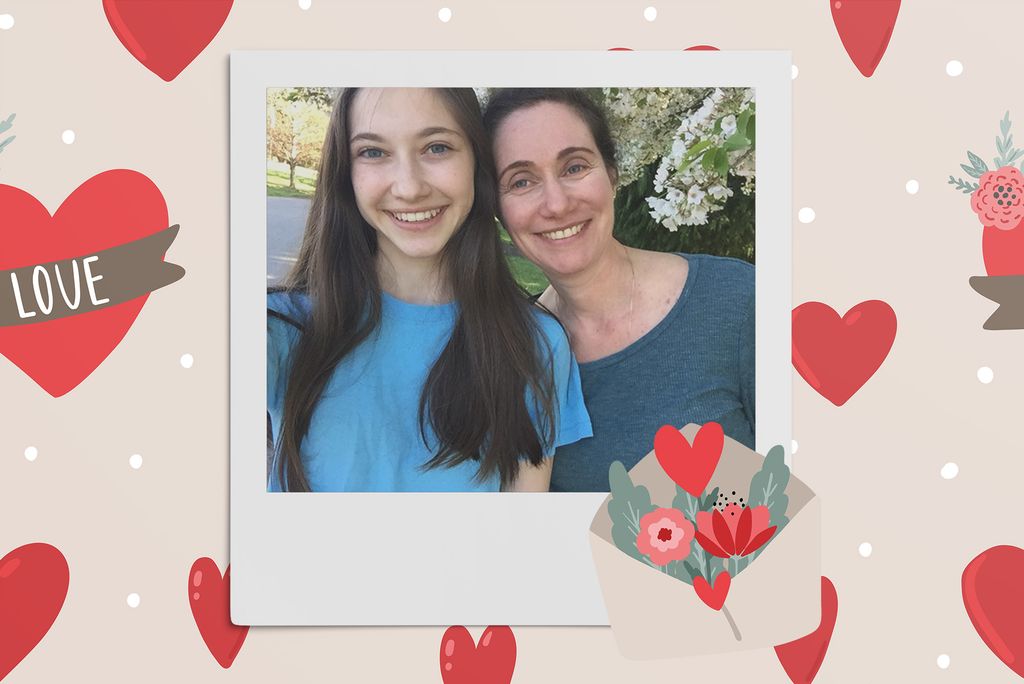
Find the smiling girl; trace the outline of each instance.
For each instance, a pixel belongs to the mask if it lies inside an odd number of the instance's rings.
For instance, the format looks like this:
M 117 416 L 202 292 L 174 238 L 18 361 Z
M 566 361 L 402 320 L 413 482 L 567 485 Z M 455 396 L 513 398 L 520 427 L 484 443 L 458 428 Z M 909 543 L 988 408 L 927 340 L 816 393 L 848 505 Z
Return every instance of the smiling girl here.
M 332 114 L 306 230 L 298 258 L 283 290 L 268 294 L 268 415 L 273 456 L 268 488 L 277 491 L 547 491 L 554 448 L 591 435 L 590 423 L 582 402 L 578 371 L 561 326 L 522 295 L 504 261 L 496 228 L 493 164 L 475 95 L 471 89 L 348 89 L 341 93 Z

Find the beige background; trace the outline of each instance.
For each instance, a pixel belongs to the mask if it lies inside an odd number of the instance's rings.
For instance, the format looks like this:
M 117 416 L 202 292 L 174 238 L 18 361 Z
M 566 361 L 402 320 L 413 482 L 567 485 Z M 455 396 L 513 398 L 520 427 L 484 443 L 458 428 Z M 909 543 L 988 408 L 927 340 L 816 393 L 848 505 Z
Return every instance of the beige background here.
M 44 641 L 8 676 L 11 683 L 67 681 L 87 672 L 108 681 L 439 681 L 438 650 L 443 628 L 253 629 L 232 668 L 223 672 L 207 651 L 192 621 L 184 590 L 189 566 L 200 555 L 227 562 L 227 251 L 228 247 L 227 52 L 233 49 L 503 48 L 674 49 L 705 42 L 727 49 L 790 49 L 800 74 L 794 83 L 794 304 L 818 299 L 843 312 L 863 299 L 884 298 L 899 315 L 899 331 L 889 358 L 871 381 L 842 408 L 832 406 L 794 375 L 795 472 L 822 498 L 824 571 L 835 583 L 840 599 L 839 624 L 817 682 L 1012 682 L 1020 680 L 988 651 L 966 617 L 958 585 L 963 567 L 992 544 L 1024 545 L 1020 524 L 1022 331 L 992 332 L 980 328 L 993 306 L 968 288 L 967 277 L 982 274 L 981 231 L 965 197 L 944 183 L 970 148 L 990 161 L 1001 116 L 1010 109 L 1018 144 L 1024 141 L 1024 95 L 1019 87 L 1024 6 L 1016 2 L 905 2 L 886 56 L 872 79 L 862 78 L 841 47 L 825 0 L 695 0 L 691 2 L 503 2 L 472 0 L 343 2 L 318 0 L 305 12 L 292 0 L 239 0 L 213 45 L 168 85 L 136 62 L 113 36 L 98 1 L 0 0 L 0 14 L 12 14 L 16 26 L 0 33 L 0 116 L 15 112 L 15 141 L 0 154 L 0 181 L 28 190 L 52 211 L 84 180 L 102 170 L 131 167 L 157 183 L 181 232 L 168 257 L 187 268 L 186 278 L 152 296 L 125 340 L 92 376 L 67 396 L 55 401 L 6 360 L 0 360 L 0 555 L 28 541 L 46 541 L 61 549 L 71 565 L 71 588 L 62 612 Z M 749 681 L 787 683 L 772 650 L 639 664 L 620 657 L 607 628 L 519 628 L 516 682 Z M 946 481 L 938 473 L 945 462 L 957 462 L 960 476 Z M 964 63 L 964 74 L 952 79 L 944 67 L 952 58 Z M 816 210 L 812 224 L 796 222 L 800 206 Z M 437 10 L 445 4 L 454 11 L 450 23 L 438 22 Z M 992 368 L 994 381 L 979 383 L 978 368 Z M 659 8 L 655 23 L 641 16 L 649 3 Z M 865 540 L 875 548 L 869 559 L 857 554 Z M 129 609 L 125 596 L 139 593 L 142 605 Z M 136 472 L 127 461 L 136 452 L 145 460 Z M 952 658 L 948 671 L 936 667 L 940 653 Z M 76 131 L 72 146 L 60 141 L 65 129 Z M 909 179 L 920 181 L 919 194 L 905 192 Z M 178 362 L 186 352 L 196 359 L 188 370 Z M 29 445 L 39 449 L 35 462 L 22 455 Z

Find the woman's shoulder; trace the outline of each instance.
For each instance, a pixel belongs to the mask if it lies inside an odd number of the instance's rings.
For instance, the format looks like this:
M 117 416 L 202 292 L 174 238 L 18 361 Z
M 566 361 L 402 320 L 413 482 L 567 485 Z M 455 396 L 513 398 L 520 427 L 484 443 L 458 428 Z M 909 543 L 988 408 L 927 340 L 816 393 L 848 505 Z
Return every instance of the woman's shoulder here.
M 708 279 L 719 283 L 724 282 L 734 284 L 739 287 L 753 289 L 755 274 L 755 268 L 753 264 L 737 258 L 704 254 L 694 254 L 690 255 L 681 255 L 689 261 L 692 265 L 696 264 Z
M 267 295 L 268 324 L 271 320 L 280 320 L 300 329 L 308 318 L 311 308 L 311 300 L 306 292 L 281 288 L 268 288 Z

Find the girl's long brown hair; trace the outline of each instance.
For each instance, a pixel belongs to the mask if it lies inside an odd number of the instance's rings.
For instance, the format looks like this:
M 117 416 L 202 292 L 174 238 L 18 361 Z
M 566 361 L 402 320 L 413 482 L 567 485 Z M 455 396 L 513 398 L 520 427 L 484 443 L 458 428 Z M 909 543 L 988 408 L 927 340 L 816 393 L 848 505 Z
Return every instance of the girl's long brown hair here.
M 436 434 L 437 445 L 425 468 L 450 467 L 471 459 L 479 461 L 478 482 L 498 473 L 503 489 L 517 477 L 520 457 L 536 466 L 555 444 L 555 393 L 550 351 L 526 296 L 514 280 L 504 258 L 496 226 L 496 183 L 490 145 L 484 132 L 479 105 L 472 88 L 436 90 L 470 141 L 475 159 L 475 199 L 468 216 L 442 250 L 441 267 L 459 310 L 451 337 L 431 369 L 421 393 L 418 420 L 421 437 L 429 449 L 427 426 Z M 297 260 L 285 283 L 285 291 L 308 295 L 312 309 L 304 321 L 289 321 L 302 331 L 291 353 L 280 434 L 275 436 L 273 464 L 284 491 L 310 491 L 309 480 L 303 468 L 300 447 L 308 431 L 315 408 L 338 363 L 367 338 L 380 323 L 382 306 L 381 287 L 376 268 L 377 234 L 358 211 L 351 179 L 348 114 L 358 88 L 343 90 L 334 105 L 322 154 L 317 184 Z M 268 308 L 268 316 L 283 317 Z

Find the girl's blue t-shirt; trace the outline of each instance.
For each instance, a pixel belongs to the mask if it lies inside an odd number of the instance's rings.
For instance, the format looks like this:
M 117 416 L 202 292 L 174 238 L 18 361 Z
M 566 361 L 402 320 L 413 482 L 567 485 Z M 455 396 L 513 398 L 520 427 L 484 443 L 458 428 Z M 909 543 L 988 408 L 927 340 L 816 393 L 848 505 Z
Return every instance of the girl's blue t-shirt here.
M 457 304 L 414 305 L 383 293 L 381 325 L 338 365 L 313 413 L 310 428 L 300 448 L 303 463 L 312 491 L 333 492 L 498 492 L 501 482 L 497 472 L 483 482 L 477 482 L 478 462 L 470 459 L 453 467 L 423 468 L 435 452 L 423 443 L 418 416 L 420 397 L 427 375 L 449 339 L 457 313 Z M 545 451 L 550 458 L 558 447 L 592 436 L 591 423 L 583 402 L 579 371 L 563 329 L 554 318 L 538 310 L 534 311 L 547 342 L 539 348 L 548 350 L 556 387 L 555 443 Z M 267 404 L 273 435 L 279 434 L 290 355 L 302 332 L 292 323 L 267 315 Z M 300 323 L 307 318 L 311 302 L 303 294 L 280 292 L 268 294 L 267 308 Z M 268 485 L 270 492 L 283 490 L 273 467 Z M 426 432 L 429 443 L 436 447 L 436 439 L 428 424 Z

